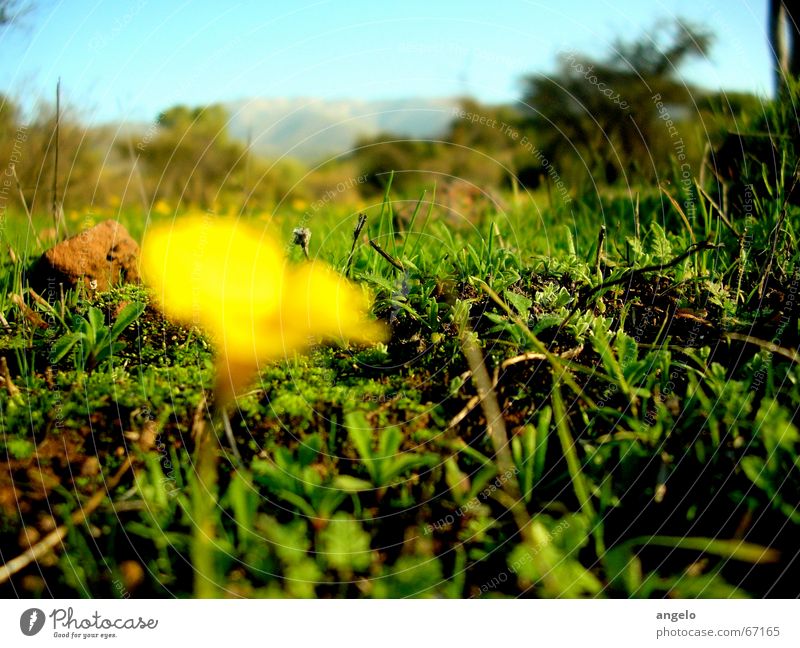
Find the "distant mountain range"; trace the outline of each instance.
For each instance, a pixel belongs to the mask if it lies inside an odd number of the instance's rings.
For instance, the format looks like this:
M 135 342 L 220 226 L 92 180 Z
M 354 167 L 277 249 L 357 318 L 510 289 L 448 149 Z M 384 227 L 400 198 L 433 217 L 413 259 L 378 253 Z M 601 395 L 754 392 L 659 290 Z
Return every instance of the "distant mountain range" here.
M 453 118 L 452 108 L 459 104 L 457 99 L 406 99 L 375 101 L 303 99 L 267 99 L 257 98 L 225 104 L 230 116 L 230 132 L 232 136 L 245 142 L 251 139 L 253 151 L 268 157 L 286 156 L 312 162 L 348 151 L 360 137 L 388 133 L 415 138 L 434 138 L 443 135 Z

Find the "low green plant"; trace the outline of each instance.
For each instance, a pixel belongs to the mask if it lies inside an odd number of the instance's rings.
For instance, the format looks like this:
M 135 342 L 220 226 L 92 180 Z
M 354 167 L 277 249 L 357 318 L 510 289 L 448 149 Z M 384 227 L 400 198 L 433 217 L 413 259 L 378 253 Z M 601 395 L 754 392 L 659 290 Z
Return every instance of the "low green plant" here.
M 91 371 L 125 347 L 125 343 L 118 340 L 123 331 L 142 315 L 145 309 L 145 304 L 138 302 L 132 302 L 123 307 L 110 327 L 106 325 L 103 311 L 93 306 L 89 307 L 86 316 L 74 315 L 68 331 L 55 341 L 50 352 L 50 362 L 57 363 L 74 351 L 75 369 Z
M 379 488 L 386 488 L 408 471 L 432 464 L 436 461 L 435 456 L 411 452 L 401 452 L 400 447 L 405 437 L 397 426 L 390 426 L 376 432 L 366 419 L 362 412 L 352 412 L 346 415 L 346 425 L 349 437 L 355 448 L 374 485 Z M 377 444 L 374 442 L 377 435 Z

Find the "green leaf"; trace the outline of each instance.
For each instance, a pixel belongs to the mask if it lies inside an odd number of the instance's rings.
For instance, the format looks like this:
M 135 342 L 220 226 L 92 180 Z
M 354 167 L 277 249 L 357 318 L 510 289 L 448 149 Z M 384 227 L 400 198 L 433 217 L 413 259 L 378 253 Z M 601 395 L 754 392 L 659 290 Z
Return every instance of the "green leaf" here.
M 385 429 L 381 432 L 377 455 L 378 461 L 391 461 L 397 454 L 402 443 L 403 435 L 399 428 L 392 426 Z
M 313 519 L 317 518 L 317 511 L 300 495 L 292 491 L 286 490 L 278 490 L 276 495 L 287 502 L 295 506 L 299 512 L 309 519 Z
M 558 527 L 547 529 L 541 522 L 542 516 L 533 522 L 538 528 L 538 535 L 542 536 L 540 540 L 534 544 L 521 544 L 516 546 L 507 557 L 507 562 L 510 572 L 516 575 L 520 585 L 526 588 L 537 584 L 544 588 L 546 595 L 554 597 L 575 598 L 595 595 L 601 592 L 602 585 L 595 576 L 577 561 L 562 554 L 555 543 Z
M 471 500 L 478 496 L 487 486 L 487 485 L 497 474 L 497 468 L 492 464 L 484 464 L 482 468 L 473 476 L 472 483 L 467 501 Z
M 739 463 L 740 466 L 747 477 L 753 484 L 765 491 L 770 492 L 764 460 L 760 457 L 748 455 L 742 458 Z
M 762 402 L 756 415 L 756 429 L 763 440 L 766 451 L 771 463 L 775 463 L 775 453 L 777 449 L 792 452 L 800 436 L 797 429 L 792 421 L 792 414 L 775 400 L 766 398 Z
M 233 474 L 227 492 L 227 496 L 233 511 L 237 532 L 241 545 L 245 545 L 248 539 L 252 539 L 252 530 L 260 499 L 257 492 L 253 486 L 250 476 L 242 470 L 236 470 Z
M 61 337 L 53 344 L 50 355 L 50 360 L 52 363 L 56 363 L 63 359 L 82 338 L 84 337 L 82 333 L 68 333 Z
M 539 412 L 537 425 L 529 424 L 525 425 L 520 433 L 514 436 L 511 442 L 512 448 L 512 453 L 518 472 L 518 478 L 523 496 L 526 502 L 530 501 L 534 488 L 544 473 L 546 453 L 548 444 L 549 428 L 553 412 L 549 406 L 544 406 Z
M 282 523 L 271 517 L 262 514 L 257 523 L 257 529 L 267 540 L 271 548 L 285 566 L 304 562 L 307 558 L 311 545 L 311 539 L 308 534 L 308 527 L 306 521 L 301 519 L 296 519 L 289 522 Z
M 441 562 L 434 557 L 429 557 L 418 555 L 402 555 L 391 568 L 391 572 L 388 576 L 374 581 L 374 596 L 378 598 L 392 598 L 431 597 L 436 595 L 436 588 L 444 585 Z
M 297 451 L 298 462 L 301 467 L 306 467 L 312 464 L 317 458 L 323 446 L 323 441 L 319 434 L 312 434 L 305 438 L 301 443 Z
M 372 446 L 373 436 L 373 428 L 368 422 L 364 413 L 359 411 L 345 413 L 344 427 L 347 429 L 349 438 L 355 447 L 360 457 L 370 471 L 374 465 L 374 455 Z
M 537 481 L 541 479 L 545 472 L 546 458 L 549 436 L 549 431 L 552 418 L 552 410 L 549 405 L 540 409 L 537 427 L 536 444 L 534 459 L 534 479 Z
M 511 442 L 512 456 L 518 472 L 518 479 L 521 492 L 526 502 L 530 502 L 535 476 L 534 458 L 536 453 L 537 439 L 537 428 L 530 424 L 526 424 L 521 431 L 512 438 Z
M 90 307 L 87 314 L 87 320 L 89 324 L 93 342 L 97 339 L 97 335 L 104 327 L 104 315 L 102 311 L 95 307 Z
M 455 457 L 451 456 L 444 461 L 445 481 L 456 503 L 461 504 L 466 501 L 466 497 L 470 489 L 470 481 L 469 476 L 462 472 Z
M 634 338 L 619 330 L 615 338 L 616 353 L 623 371 L 623 376 L 627 367 L 637 360 L 638 354 L 638 346 Z
M 665 233 L 658 223 L 654 222 L 651 225 L 651 233 L 652 237 L 651 244 L 651 249 L 653 254 L 660 262 L 664 262 L 668 260 L 672 257 L 672 246 L 667 238 Z
M 642 567 L 641 562 L 628 546 L 621 545 L 607 551 L 603 558 L 607 581 L 612 587 L 623 589 L 629 596 L 639 593 L 642 583 Z
M 385 486 L 390 485 L 396 478 L 405 473 L 416 468 L 432 465 L 437 462 L 437 457 L 433 455 L 423 455 L 407 452 L 397 457 L 388 465 L 383 465 L 380 476 L 380 485 Z
M 312 496 L 312 503 L 317 513 L 318 517 L 322 520 L 328 520 L 335 511 L 340 507 L 347 497 L 348 493 L 342 490 L 335 490 L 330 488 L 318 487 L 314 489 Z
M 138 302 L 131 302 L 124 307 L 119 313 L 110 331 L 109 339 L 114 340 L 131 324 L 143 313 L 146 307 L 144 303 Z
M 337 475 L 332 482 L 332 487 L 348 493 L 356 493 L 362 491 L 370 490 L 374 487 L 369 482 L 349 475 Z
M 554 534 L 554 542 L 565 555 L 577 559 L 579 551 L 588 543 L 591 530 L 591 525 L 586 515 L 577 513 L 564 516 L 558 523 L 559 533 Z
M 569 428 L 569 423 L 560 390 L 561 386 L 557 379 L 554 379 L 554 384 L 551 396 L 556 429 L 566 462 L 573 489 L 580 504 L 581 510 L 589 519 L 594 520 L 596 516 L 591 499 L 591 490 L 588 481 L 582 471 L 580 460 L 577 453 L 576 445 Z
M 633 254 L 633 260 L 636 261 L 640 257 L 644 255 L 644 249 L 640 239 L 635 237 L 626 237 L 626 241 L 630 247 Z
M 320 555 L 329 565 L 348 577 L 355 571 L 362 571 L 367 569 L 373 561 L 370 546 L 371 540 L 369 534 L 363 530 L 360 523 L 347 513 L 337 512 L 325 528 L 320 532 L 318 548 Z
M 316 584 L 322 581 L 324 576 L 319 567 L 313 559 L 309 558 L 287 565 L 285 570 L 286 584 L 287 590 L 292 597 L 309 599 L 316 597 Z
M 289 475 L 285 470 L 270 462 L 260 459 L 254 459 L 251 464 L 251 468 L 257 482 L 267 487 L 270 491 L 275 492 L 286 490 L 291 490 L 295 482 L 294 478 Z
M 509 290 L 505 290 L 503 294 L 507 302 L 517 311 L 519 315 L 526 317 L 528 314 L 533 303 L 533 301 L 529 298 Z

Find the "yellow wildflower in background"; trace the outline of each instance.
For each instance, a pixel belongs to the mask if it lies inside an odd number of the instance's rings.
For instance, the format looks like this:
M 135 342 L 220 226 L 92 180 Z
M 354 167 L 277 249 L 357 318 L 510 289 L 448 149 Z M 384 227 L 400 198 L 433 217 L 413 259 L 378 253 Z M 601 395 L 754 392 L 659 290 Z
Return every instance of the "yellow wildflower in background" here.
M 286 357 L 320 340 L 372 343 L 386 339 L 386 328 L 378 322 L 367 319 L 371 301 L 360 287 L 348 281 L 320 262 L 292 265 L 287 264 L 283 250 L 260 230 L 239 222 L 206 216 L 189 218 L 151 229 L 146 235 L 142 246 L 141 275 L 154 290 L 161 309 L 169 317 L 203 329 L 212 336 L 217 349 L 217 397 L 222 406 L 250 381 L 261 364 Z
M 163 215 L 168 215 L 172 213 L 172 209 L 168 203 L 164 199 L 160 199 L 156 201 L 153 207 L 153 211 L 158 214 Z

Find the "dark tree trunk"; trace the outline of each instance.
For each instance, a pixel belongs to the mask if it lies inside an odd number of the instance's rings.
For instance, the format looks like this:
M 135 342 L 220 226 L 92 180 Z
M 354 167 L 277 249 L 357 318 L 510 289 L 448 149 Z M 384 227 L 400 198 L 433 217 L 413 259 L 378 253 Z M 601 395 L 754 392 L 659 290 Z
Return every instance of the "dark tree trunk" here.
M 800 27 L 797 20 L 798 15 L 793 3 L 788 3 L 784 0 L 769 0 L 768 7 L 768 23 L 770 43 L 774 64 L 775 86 L 776 96 L 785 85 L 785 80 L 790 77 L 796 77 L 800 75 Z

